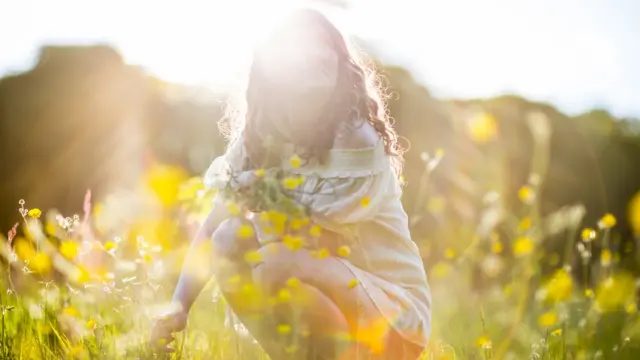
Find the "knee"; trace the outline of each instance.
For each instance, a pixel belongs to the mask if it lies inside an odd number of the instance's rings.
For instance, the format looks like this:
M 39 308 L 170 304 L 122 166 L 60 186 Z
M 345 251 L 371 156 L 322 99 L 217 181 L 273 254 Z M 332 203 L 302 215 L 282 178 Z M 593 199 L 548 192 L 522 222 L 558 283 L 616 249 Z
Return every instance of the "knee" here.
M 237 217 L 224 220 L 213 233 L 212 238 L 214 249 L 217 255 L 232 259 L 241 259 L 245 252 L 252 250 L 258 247 L 258 241 L 254 234 L 252 225 L 247 221 Z M 242 228 L 246 226 L 250 226 L 252 230 L 247 232 L 250 234 L 242 234 Z
M 300 278 L 300 269 L 295 252 L 290 251 L 287 247 L 280 243 L 272 243 L 262 247 L 259 251 L 262 258 L 261 262 L 253 269 L 253 275 L 254 281 L 262 287 L 266 289 L 277 291 L 286 285 L 287 280 L 294 278 Z
M 238 231 L 242 225 L 241 219 L 234 217 L 235 218 L 230 218 L 223 221 L 220 224 L 215 230 L 213 234 L 213 242 L 222 242 L 235 238 Z

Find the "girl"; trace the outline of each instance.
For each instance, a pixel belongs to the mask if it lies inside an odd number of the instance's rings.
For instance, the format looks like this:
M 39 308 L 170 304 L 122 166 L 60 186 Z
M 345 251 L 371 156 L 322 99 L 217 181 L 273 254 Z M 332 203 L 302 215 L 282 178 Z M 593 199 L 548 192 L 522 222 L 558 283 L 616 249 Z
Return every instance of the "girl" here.
M 380 96 L 367 70 L 349 50 L 345 39 L 332 23 L 318 11 L 306 9 L 295 11 L 255 52 L 246 93 L 247 112 L 231 123 L 231 143 L 225 155 L 215 160 L 204 179 L 210 186 L 222 189 L 231 185 L 236 194 L 241 194 L 265 174 L 263 168 L 299 175 L 305 180 L 287 195 L 308 210 L 309 218 L 275 232 L 258 216 L 253 216 L 259 209 L 239 214 L 225 205 L 225 192 L 220 191 L 215 200 L 214 209 L 194 240 L 174 295 L 180 310 L 157 321 L 151 340 L 172 340 L 171 334 L 184 329 L 189 308 L 213 272 L 228 303 L 243 323 L 272 359 L 417 359 L 426 345 L 430 332 L 430 294 L 420 254 L 410 237 L 407 215 L 400 202 L 401 151 Z M 209 270 L 194 275 L 190 270 L 205 244 L 211 244 L 216 258 Z M 292 333 L 302 334 L 301 343 L 314 350 L 305 354 L 299 353 L 299 347 L 278 341 Z M 296 311 L 285 305 L 292 296 L 302 301 Z M 303 239 L 297 246 L 295 239 Z

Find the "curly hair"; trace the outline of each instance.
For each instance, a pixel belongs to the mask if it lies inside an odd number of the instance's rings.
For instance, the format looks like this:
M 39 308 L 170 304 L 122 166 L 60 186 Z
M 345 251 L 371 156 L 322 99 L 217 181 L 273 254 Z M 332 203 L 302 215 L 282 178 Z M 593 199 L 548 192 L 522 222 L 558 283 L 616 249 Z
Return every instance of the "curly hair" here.
M 244 96 L 246 111 L 240 111 L 239 108 L 229 107 L 227 115 L 221 124 L 221 128 L 230 138 L 231 142 L 242 141 L 245 152 L 243 170 L 251 170 L 273 163 L 279 159 L 277 145 L 281 140 L 293 143 L 299 156 L 305 160 L 316 159 L 321 162 L 333 147 L 335 138 L 368 121 L 373 126 L 383 141 L 388 155 L 392 157 L 393 166 L 397 176 L 401 175 L 403 162 L 403 150 L 398 143 L 398 136 L 393 127 L 385 105 L 385 96 L 380 86 L 381 82 L 373 67 L 367 65 L 364 59 L 345 39 L 339 30 L 322 14 L 314 9 L 297 10 L 280 31 L 289 32 L 312 31 L 320 34 L 320 41 L 325 44 L 313 43 L 309 46 L 327 45 L 335 53 L 337 60 L 337 71 L 336 82 L 329 94 L 329 98 L 317 114 L 313 114 L 314 123 L 299 121 L 290 121 L 287 125 L 288 135 L 283 135 L 274 124 L 288 116 L 285 103 L 292 100 L 286 92 L 276 86 L 269 80 L 268 67 L 263 66 L 262 55 L 265 48 L 255 51 L 250 71 L 247 88 Z M 280 46 L 272 42 L 265 45 L 267 50 L 271 46 Z

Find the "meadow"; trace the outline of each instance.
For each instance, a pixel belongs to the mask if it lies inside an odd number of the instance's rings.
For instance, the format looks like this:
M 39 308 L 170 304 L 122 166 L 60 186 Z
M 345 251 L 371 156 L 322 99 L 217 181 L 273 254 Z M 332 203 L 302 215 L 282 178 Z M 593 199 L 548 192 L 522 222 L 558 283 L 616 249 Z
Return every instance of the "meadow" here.
M 634 247 L 625 245 L 616 231 L 619 220 L 612 213 L 597 214 L 599 221 L 584 225 L 585 207 L 577 204 L 543 215 L 538 194 L 545 181 L 549 154 L 549 128 L 538 114 L 535 122 L 529 122 L 535 142 L 529 179 L 511 196 L 517 200 L 517 206 L 505 207 L 500 189 L 494 184 L 485 188 L 479 221 L 457 224 L 441 216 L 444 226 L 430 239 L 415 238 L 423 254 L 434 300 L 432 341 L 422 359 L 634 359 L 639 355 L 640 321 L 637 312 L 637 276 L 620 262 L 633 255 Z M 92 199 L 90 190 L 86 193 L 82 213 L 62 215 L 54 209 L 39 209 L 37 203 L 1 204 L 15 207 L 22 220 L 0 237 L 0 253 L 3 259 L 1 302 L 2 312 L 0 359 L 143 359 L 157 357 L 147 340 L 153 320 L 170 306 L 169 301 L 188 241 L 198 223 L 210 209 L 213 194 L 205 190 L 200 177 L 191 177 L 179 167 L 158 163 L 147 171 L 134 192 L 115 193 L 102 199 Z M 230 323 L 221 297 L 213 281 L 200 297 L 191 314 L 187 331 L 177 336 L 176 354 L 159 356 L 177 359 L 267 359 L 245 329 Z M 438 172 L 440 163 L 448 156 L 446 148 L 420 153 L 420 182 L 412 205 L 408 210 L 413 228 L 418 230 L 421 217 L 442 215 L 447 201 L 429 191 L 432 176 Z M 495 119 L 481 112 L 470 124 L 468 135 L 479 144 L 497 137 Z

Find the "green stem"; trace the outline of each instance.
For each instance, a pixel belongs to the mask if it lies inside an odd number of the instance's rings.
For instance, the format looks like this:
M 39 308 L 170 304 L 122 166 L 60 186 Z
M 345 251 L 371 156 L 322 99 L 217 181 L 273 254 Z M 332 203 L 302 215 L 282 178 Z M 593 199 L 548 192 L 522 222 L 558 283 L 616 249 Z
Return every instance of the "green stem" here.
M 427 189 L 431 172 L 426 168 L 420 179 L 419 183 L 419 187 L 418 191 L 416 195 L 416 201 L 414 205 L 414 214 L 419 214 L 424 208 L 424 202 L 426 198 Z

